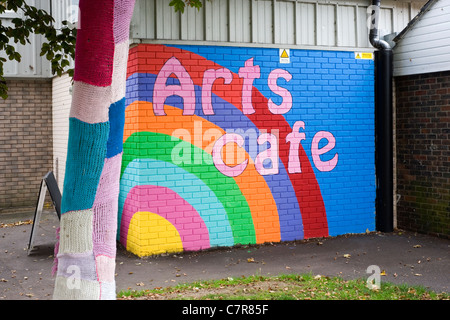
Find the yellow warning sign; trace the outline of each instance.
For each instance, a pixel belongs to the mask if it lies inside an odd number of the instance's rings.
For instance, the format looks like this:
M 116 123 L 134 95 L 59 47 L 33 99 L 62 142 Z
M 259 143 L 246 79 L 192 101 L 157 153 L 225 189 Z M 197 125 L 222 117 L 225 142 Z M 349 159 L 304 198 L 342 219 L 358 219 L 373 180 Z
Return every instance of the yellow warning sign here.
M 290 49 L 279 49 L 279 53 L 280 63 L 290 63 Z
M 369 52 L 355 52 L 355 59 L 368 59 L 373 60 L 373 53 Z

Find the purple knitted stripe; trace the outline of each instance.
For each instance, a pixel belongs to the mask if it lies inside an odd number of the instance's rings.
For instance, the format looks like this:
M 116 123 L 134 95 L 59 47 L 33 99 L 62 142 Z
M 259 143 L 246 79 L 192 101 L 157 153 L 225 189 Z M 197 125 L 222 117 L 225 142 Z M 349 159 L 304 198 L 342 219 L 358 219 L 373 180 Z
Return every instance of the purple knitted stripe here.
M 97 281 L 97 276 L 95 266 L 95 260 L 94 256 L 92 252 L 88 252 L 86 253 L 78 253 L 62 254 L 58 255 L 58 268 L 57 275 L 67 278 L 81 279 L 93 281 Z
M 115 0 L 114 7 L 114 40 L 115 44 L 117 44 L 128 40 L 129 34 L 130 21 L 132 17 L 135 0 Z

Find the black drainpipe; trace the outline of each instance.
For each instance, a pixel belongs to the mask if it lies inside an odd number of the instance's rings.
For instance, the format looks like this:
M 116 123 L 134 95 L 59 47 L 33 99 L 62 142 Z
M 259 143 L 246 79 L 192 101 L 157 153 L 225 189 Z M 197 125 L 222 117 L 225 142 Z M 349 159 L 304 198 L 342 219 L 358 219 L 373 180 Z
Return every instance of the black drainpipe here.
M 393 122 L 392 115 L 393 111 L 392 104 L 392 78 L 393 52 L 391 47 L 388 42 L 379 39 L 377 15 L 373 8 L 371 17 L 372 21 L 369 37 L 370 42 L 377 50 L 375 53 L 375 142 L 376 190 L 376 227 L 377 231 L 386 232 L 393 232 Z M 373 0 L 372 5 L 380 8 L 380 1 Z

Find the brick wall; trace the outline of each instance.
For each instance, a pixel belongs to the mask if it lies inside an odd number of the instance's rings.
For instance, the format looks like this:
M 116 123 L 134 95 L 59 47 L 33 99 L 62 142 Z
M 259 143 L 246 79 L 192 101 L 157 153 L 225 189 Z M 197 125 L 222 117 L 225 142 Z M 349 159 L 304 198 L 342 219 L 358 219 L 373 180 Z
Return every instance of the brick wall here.
M 52 170 L 52 121 L 51 98 L 51 80 L 6 80 L 9 88 L 9 96 L 7 100 L 0 100 L 0 213 L 13 208 L 36 205 L 41 179 L 48 171 Z
M 354 52 L 308 50 L 287 50 L 288 59 L 279 59 L 283 51 L 273 48 L 194 46 L 138 45 L 130 50 L 127 84 L 127 102 L 119 213 L 119 233 L 121 242 L 131 251 L 139 255 L 147 255 L 164 251 L 199 250 L 211 247 L 251 243 L 276 242 L 374 230 L 375 213 L 374 116 L 374 61 L 355 59 Z
M 397 96 L 396 101 L 397 171 L 397 193 L 401 196 L 397 206 L 397 224 L 399 228 L 450 237 L 450 126 L 450 72 L 439 72 L 435 73 L 399 77 L 395 79 Z

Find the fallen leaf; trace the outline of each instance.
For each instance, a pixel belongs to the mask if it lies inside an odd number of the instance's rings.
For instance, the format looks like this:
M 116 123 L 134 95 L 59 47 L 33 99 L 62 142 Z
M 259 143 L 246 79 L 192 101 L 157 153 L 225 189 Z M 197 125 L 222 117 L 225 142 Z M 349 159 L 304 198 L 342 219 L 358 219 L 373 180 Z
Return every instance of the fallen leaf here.
M 344 254 L 343 257 L 348 259 L 349 258 L 352 256 L 349 254 Z
M 422 274 L 416 273 L 416 274 L 413 275 L 417 276 L 422 276 Z
M 385 271 L 386 270 L 382 270 L 380 274 L 382 276 L 386 276 L 387 275 Z
M 421 245 L 417 244 L 419 245 L 414 245 L 413 248 L 421 248 Z
M 248 258 L 247 261 L 249 263 L 255 262 L 254 258 Z
M 135 284 L 138 286 L 144 286 L 144 283 L 142 282 L 138 283 Z

